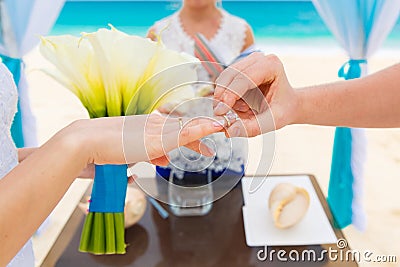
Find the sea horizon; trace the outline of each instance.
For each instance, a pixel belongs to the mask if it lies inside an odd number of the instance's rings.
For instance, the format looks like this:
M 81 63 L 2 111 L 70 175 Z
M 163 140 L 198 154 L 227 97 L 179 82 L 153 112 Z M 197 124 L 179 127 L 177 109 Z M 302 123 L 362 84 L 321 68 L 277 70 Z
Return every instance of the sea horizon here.
M 247 1 L 239 0 L 222 0 L 222 7 L 229 12 L 244 19 L 252 26 L 257 46 L 264 50 L 273 51 L 295 52 L 301 50 L 310 53 L 338 52 L 342 51 L 335 39 L 318 14 L 310 0 L 251 0 Z M 149 28 L 154 22 L 179 10 L 181 0 L 119 0 L 115 1 L 107 0 L 68 0 L 60 14 L 51 34 L 70 34 L 77 35 L 83 32 L 90 32 L 102 27 L 106 27 L 110 24 L 127 33 L 141 36 L 145 36 Z M 400 19 L 396 24 L 381 48 L 387 54 L 400 57 L 399 47 L 400 41 Z
M 310 2 L 313 0 L 223 0 L 223 2 Z M 66 0 L 66 2 L 140 2 L 145 1 L 143 0 Z M 183 0 L 146 0 L 148 2 L 180 2 Z

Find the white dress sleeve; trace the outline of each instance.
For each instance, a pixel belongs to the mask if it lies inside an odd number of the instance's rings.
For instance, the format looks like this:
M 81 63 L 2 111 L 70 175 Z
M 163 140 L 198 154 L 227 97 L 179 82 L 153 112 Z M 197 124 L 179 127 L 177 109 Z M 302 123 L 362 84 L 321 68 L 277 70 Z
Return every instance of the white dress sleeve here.
M 16 87 L 12 76 L 4 64 L 0 63 L 0 179 L 4 177 L 9 172 L 18 164 L 18 159 L 17 150 L 11 136 L 10 129 L 16 111 L 18 95 Z M 29 240 L 7 266 L 10 267 L 34 267 L 34 256 L 31 241 Z

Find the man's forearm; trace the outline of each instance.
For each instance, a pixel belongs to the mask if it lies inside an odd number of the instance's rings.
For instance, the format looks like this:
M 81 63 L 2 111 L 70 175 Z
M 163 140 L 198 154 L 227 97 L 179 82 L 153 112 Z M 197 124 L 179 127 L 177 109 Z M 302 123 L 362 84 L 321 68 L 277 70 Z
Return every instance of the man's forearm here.
M 373 128 L 394 127 L 400 127 L 400 64 L 391 67 L 364 78 L 305 88 L 296 91 L 299 102 L 299 109 L 294 123 L 299 123 L 323 125 Z

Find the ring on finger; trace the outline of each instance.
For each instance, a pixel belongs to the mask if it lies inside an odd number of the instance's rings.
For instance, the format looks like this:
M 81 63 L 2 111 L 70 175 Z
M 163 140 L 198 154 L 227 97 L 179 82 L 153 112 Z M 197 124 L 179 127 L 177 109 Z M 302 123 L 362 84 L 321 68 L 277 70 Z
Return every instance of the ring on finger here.
M 229 119 L 227 115 L 223 115 L 223 117 L 225 120 L 227 124 L 228 129 L 231 125 L 230 119 Z
M 180 130 L 182 130 L 183 126 L 183 122 L 182 117 L 180 117 L 178 118 Z

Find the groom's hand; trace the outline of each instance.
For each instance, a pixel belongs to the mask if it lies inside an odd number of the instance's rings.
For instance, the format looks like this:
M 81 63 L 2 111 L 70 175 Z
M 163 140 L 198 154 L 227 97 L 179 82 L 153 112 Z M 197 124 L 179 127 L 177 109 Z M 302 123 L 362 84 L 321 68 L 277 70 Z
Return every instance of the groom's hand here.
M 234 64 L 222 72 L 216 81 L 216 88 L 214 93 L 215 105 L 214 111 L 215 115 L 225 115 L 231 108 L 242 118 L 227 129 L 229 136 L 239 136 L 250 137 L 278 129 L 292 122 L 297 108 L 297 98 L 292 87 L 288 81 L 281 61 L 275 55 L 265 55 L 262 53 L 255 53 Z

